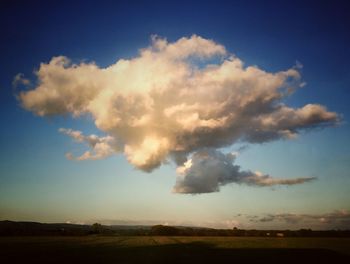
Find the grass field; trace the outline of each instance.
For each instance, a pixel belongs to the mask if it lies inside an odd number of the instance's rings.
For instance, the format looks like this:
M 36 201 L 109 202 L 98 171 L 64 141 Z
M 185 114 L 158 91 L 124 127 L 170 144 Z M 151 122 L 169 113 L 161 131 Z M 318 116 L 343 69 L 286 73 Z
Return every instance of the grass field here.
M 177 237 L 155 236 L 135 237 L 97 236 L 85 236 L 81 237 L 0 237 L 0 263 L 7 263 L 201 263 L 216 263 L 221 260 L 230 263 L 241 261 L 245 263 L 261 263 L 300 262 L 309 261 L 313 263 L 327 262 L 340 263 L 350 259 L 350 238 L 282 238 L 238 237 Z

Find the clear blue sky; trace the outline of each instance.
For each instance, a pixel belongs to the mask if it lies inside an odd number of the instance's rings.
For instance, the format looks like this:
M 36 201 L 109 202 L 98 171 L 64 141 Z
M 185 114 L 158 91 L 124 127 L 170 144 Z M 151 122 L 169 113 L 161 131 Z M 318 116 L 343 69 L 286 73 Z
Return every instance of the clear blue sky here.
M 349 187 L 350 183 L 350 128 L 347 120 L 350 115 L 350 20 L 349 16 L 350 10 L 345 1 L 251 1 L 143 1 L 34 1 L 5 1 L 0 4 L 0 112 L 2 123 L 0 131 L 0 219 L 40 221 L 47 222 L 90 222 L 116 223 L 122 220 L 128 223 L 160 223 L 202 225 L 220 227 L 259 227 L 279 226 L 293 228 L 304 226 L 314 228 L 329 228 L 318 221 L 326 215 L 331 220 L 339 214 L 346 215 L 347 222 L 336 222 L 332 227 L 350 227 L 349 213 L 350 203 Z M 237 157 L 237 162 L 243 169 L 255 171 L 259 170 L 279 178 L 318 177 L 315 181 L 291 186 L 257 187 L 234 183 L 221 187 L 220 192 L 195 195 L 171 193 L 171 189 L 176 179 L 175 164 L 163 165 L 149 174 L 134 168 L 122 154 L 95 161 L 74 161 L 66 159 L 65 153 L 72 150 L 79 152 L 81 147 L 57 130 L 62 127 L 71 128 L 89 134 L 105 135 L 95 127 L 90 117 L 73 118 L 69 115 L 43 118 L 23 109 L 16 98 L 12 82 L 17 73 L 21 73 L 35 83 L 36 79 L 33 73 L 43 62 L 48 63 L 53 56 L 67 56 L 75 62 L 86 61 L 95 61 L 98 66 L 105 67 L 115 63 L 119 59 L 136 57 L 140 49 L 149 46 L 151 37 L 155 34 L 172 42 L 182 37 L 189 37 L 194 34 L 215 41 L 242 60 L 246 66 L 255 65 L 268 72 L 276 72 L 292 68 L 298 60 L 302 65 L 301 76 L 307 84 L 286 100 L 290 107 L 301 107 L 309 103 L 318 103 L 343 116 L 341 123 L 335 127 L 319 128 L 306 130 L 293 140 L 281 140 L 260 144 L 242 144 L 249 146 Z M 278 215 L 291 214 L 308 218 L 303 222 L 294 223 L 279 219 L 275 222 L 251 221 L 252 217 L 262 218 L 269 214 Z M 240 145 L 233 145 L 227 150 L 237 150 Z

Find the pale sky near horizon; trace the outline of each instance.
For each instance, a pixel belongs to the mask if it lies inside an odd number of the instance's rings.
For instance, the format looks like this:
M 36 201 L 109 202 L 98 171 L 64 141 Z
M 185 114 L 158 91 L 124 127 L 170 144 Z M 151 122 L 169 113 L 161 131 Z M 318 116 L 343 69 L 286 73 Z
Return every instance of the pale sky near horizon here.
M 184 1 L 143 3 L 132 1 L 114 3 L 102 1 L 95 3 L 55 1 L 49 4 L 39 0 L 35 5 L 24 2 L 0 4 L 1 63 L 0 80 L 0 113 L 3 124 L 0 133 L 0 219 L 52 222 L 123 224 L 151 224 L 192 225 L 225 228 L 311 228 L 315 229 L 350 228 L 350 147 L 349 106 L 350 92 L 349 9 L 344 1 L 327 1 L 316 6 L 299 1 L 291 3 L 248 1 L 217 2 L 207 3 Z

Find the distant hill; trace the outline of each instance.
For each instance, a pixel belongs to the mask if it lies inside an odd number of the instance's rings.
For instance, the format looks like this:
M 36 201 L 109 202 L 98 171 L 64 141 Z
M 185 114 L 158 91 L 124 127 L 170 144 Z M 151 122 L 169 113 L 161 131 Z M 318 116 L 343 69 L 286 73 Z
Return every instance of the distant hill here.
M 9 221 L 0 221 L 0 235 L 85 235 L 91 233 L 92 229 L 91 225 L 82 225 L 62 223 L 54 223 L 50 224 L 46 223 L 30 222 L 21 222 Z
M 71 224 L 63 223 L 49 223 L 27 222 L 18 222 L 5 220 L 7 221 L 0 221 L 0 236 L 77 236 L 97 234 L 120 236 L 143 236 L 148 235 L 163 236 L 244 236 L 267 237 L 350 237 L 350 230 L 336 230 L 314 231 L 310 229 L 290 230 L 248 230 L 235 228 L 233 229 L 219 229 L 196 227 L 172 226 L 157 225 L 153 226 L 134 225 L 113 225 L 109 226 L 96 223 L 92 225 Z

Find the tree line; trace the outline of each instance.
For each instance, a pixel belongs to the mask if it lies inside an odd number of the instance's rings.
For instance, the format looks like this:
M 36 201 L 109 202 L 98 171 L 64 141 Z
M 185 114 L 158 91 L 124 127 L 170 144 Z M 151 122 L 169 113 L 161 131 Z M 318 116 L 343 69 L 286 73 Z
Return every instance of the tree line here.
M 57 235 L 62 236 L 97 235 L 130 236 L 225 236 L 248 237 L 350 237 L 350 230 L 313 230 L 309 229 L 289 230 L 262 230 L 248 229 L 250 230 L 236 228 L 230 229 L 221 229 L 173 226 L 160 225 L 150 226 L 108 226 L 97 223 L 90 225 L 66 224 L 49 224 L 30 222 L 0 221 L 0 236 L 14 236 L 37 235 L 48 235 L 53 236 Z

